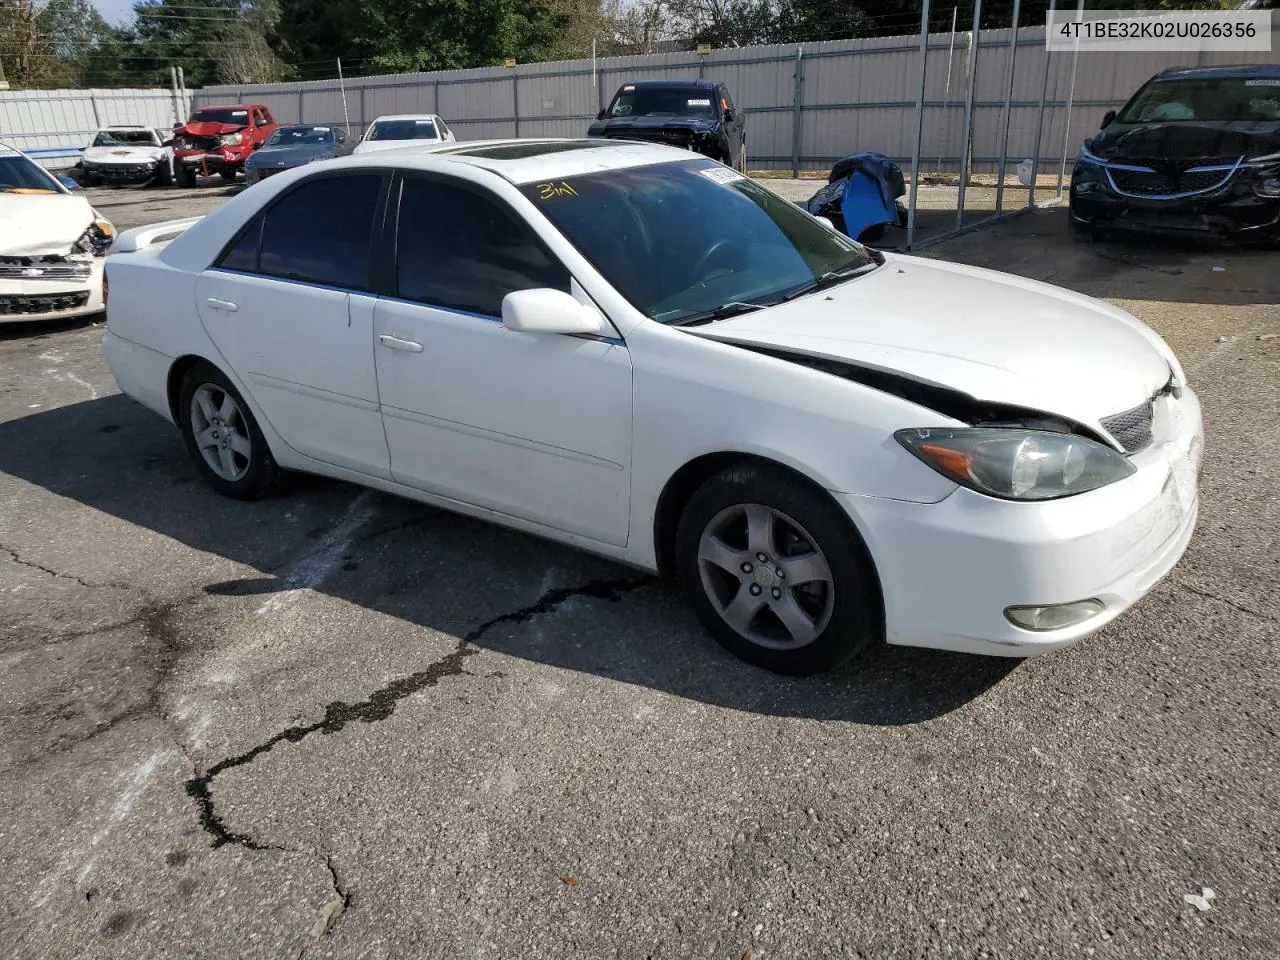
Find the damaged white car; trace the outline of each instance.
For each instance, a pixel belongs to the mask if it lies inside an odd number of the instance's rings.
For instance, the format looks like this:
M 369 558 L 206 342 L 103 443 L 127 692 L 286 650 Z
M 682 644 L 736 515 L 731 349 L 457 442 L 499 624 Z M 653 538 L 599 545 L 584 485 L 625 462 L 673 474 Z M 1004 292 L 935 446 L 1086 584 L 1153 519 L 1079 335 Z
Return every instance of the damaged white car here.
M 103 261 L 115 238 L 113 225 L 93 208 L 85 197 L 74 193 L 57 178 L 15 148 L 0 144 L 0 322 L 64 319 L 96 313 L 104 310 Z
M 80 182 L 86 185 L 106 184 L 142 184 L 154 181 L 158 185 L 169 185 L 173 179 L 173 149 L 165 144 L 168 138 L 157 129 L 141 126 L 115 126 L 98 130 L 84 151 L 75 172 Z

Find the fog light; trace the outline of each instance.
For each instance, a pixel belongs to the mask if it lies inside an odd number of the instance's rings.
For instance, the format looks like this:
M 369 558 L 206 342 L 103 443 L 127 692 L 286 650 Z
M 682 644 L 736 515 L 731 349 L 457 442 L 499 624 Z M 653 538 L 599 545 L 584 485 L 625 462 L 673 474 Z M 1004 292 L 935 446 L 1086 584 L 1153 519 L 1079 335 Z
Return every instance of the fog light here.
M 1041 632 L 1066 628 L 1083 622 L 1104 611 L 1105 605 L 1097 598 L 1062 604 L 1041 606 L 1012 606 L 1005 609 L 1004 614 L 1011 623 L 1024 629 Z

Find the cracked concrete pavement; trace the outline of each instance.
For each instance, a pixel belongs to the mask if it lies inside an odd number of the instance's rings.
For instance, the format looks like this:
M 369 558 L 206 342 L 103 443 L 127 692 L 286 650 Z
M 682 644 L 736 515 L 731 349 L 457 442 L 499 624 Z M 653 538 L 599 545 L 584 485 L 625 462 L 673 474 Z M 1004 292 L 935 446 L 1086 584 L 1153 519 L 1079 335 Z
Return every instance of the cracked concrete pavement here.
M 1010 270 L 1112 299 L 1153 325 L 1178 351 L 1204 401 L 1209 436 L 1200 527 L 1184 562 L 1137 608 L 1074 650 L 1023 663 L 896 649 L 809 681 L 774 677 L 734 661 L 707 640 L 672 586 L 545 542 L 379 494 L 304 476 L 266 503 L 221 500 L 200 483 L 173 428 L 116 393 L 91 326 L 0 328 L 0 854 L 0 954 L 15 957 L 743 957 L 1126 957 L 1272 957 L 1280 932 L 1276 634 L 1280 615 L 1277 453 L 1267 443 L 1280 417 L 1280 330 L 1277 254 L 1066 242 L 1061 210 L 958 238 L 931 254 Z M 1216 893 L 1206 912 L 1183 899 L 1206 886 Z

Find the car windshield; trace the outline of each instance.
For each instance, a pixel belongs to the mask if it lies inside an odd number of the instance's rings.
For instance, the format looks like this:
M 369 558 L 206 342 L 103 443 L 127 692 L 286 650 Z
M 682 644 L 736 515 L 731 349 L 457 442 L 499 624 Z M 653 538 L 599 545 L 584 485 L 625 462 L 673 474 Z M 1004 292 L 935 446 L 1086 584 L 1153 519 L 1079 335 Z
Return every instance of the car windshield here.
M 1120 123 L 1143 123 L 1177 121 L 1256 122 L 1280 122 L 1280 78 L 1215 78 L 1203 77 L 1153 81 L 1128 104 L 1116 118 Z
M 663 323 L 681 323 L 727 308 L 752 308 L 773 303 L 819 282 L 830 282 L 835 274 L 880 262 L 869 249 L 826 227 L 803 210 L 734 171 L 705 158 L 611 171 L 522 186 L 522 191 L 597 270 L 642 313 Z
M 370 141 L 392 141 L 426 139 L 438 139 L 439 135 L 434 122 L 429 119 L 399 119 L 374 121 L 366 138 Z
M 670 87 L 625 85 L 618 92 L 608 108 L 608 117 L 648 116 L 653 117 L 691 117 L 714 119 L 716 115 L 711 89 L 688 86 Z
M 54 179 L 37 164 L 23 156 L 15 155 L 0 156 L 0 192 L 14 193 L 33 192 L 46 192 L 54 193 L 63 192 Z
M 93 142 L 92 147 L 99 147 L 139 145 L 155 146 L 157 141 L 151 131 L 121 130 L 105 130 L 97 133 Z
M 280 128 L 273 132 L 267 141 L 268 146 L 289 146 L 309 144 L 324 144 L 333 143 L 335 138 L 332 128 L 328 127 L 308 126 L 293 126 Z
M 248 110 L 225 108 L 208 108 L 195 111 L 191 118 L 191 122 L 214 123 L 241 125 L 248 125 Z

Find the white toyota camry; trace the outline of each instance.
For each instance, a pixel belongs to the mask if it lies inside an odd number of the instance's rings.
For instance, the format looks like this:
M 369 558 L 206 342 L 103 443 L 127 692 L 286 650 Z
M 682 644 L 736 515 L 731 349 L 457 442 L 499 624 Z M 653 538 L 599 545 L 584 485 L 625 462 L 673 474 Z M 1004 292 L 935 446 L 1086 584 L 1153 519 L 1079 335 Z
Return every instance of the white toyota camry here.
M 550 537 L 649 571 L 675 571 L 709 632 L 736 654 L 770 669 L 800 674 L 832 667 L 876 641 L 1020 657 L 1062 647 L 1093 632 L 1136 601 L 1178 561 L 1195 528 L 1202 429 L 1199 404 L 1170 348 L 1125 311 L 1060 288 L 961 265 L 869 251 L 736 171 L 670 147 L 606 141 L 521 141 L 415 147 L 298 168 L 244 192 L 204 218 L 126 232 L 110 260 L 106 358 L 122 390 L 179 426 L 198 471 L 221 494 L 248 499 L 266 495 L 282 468 L 326 474 Z

